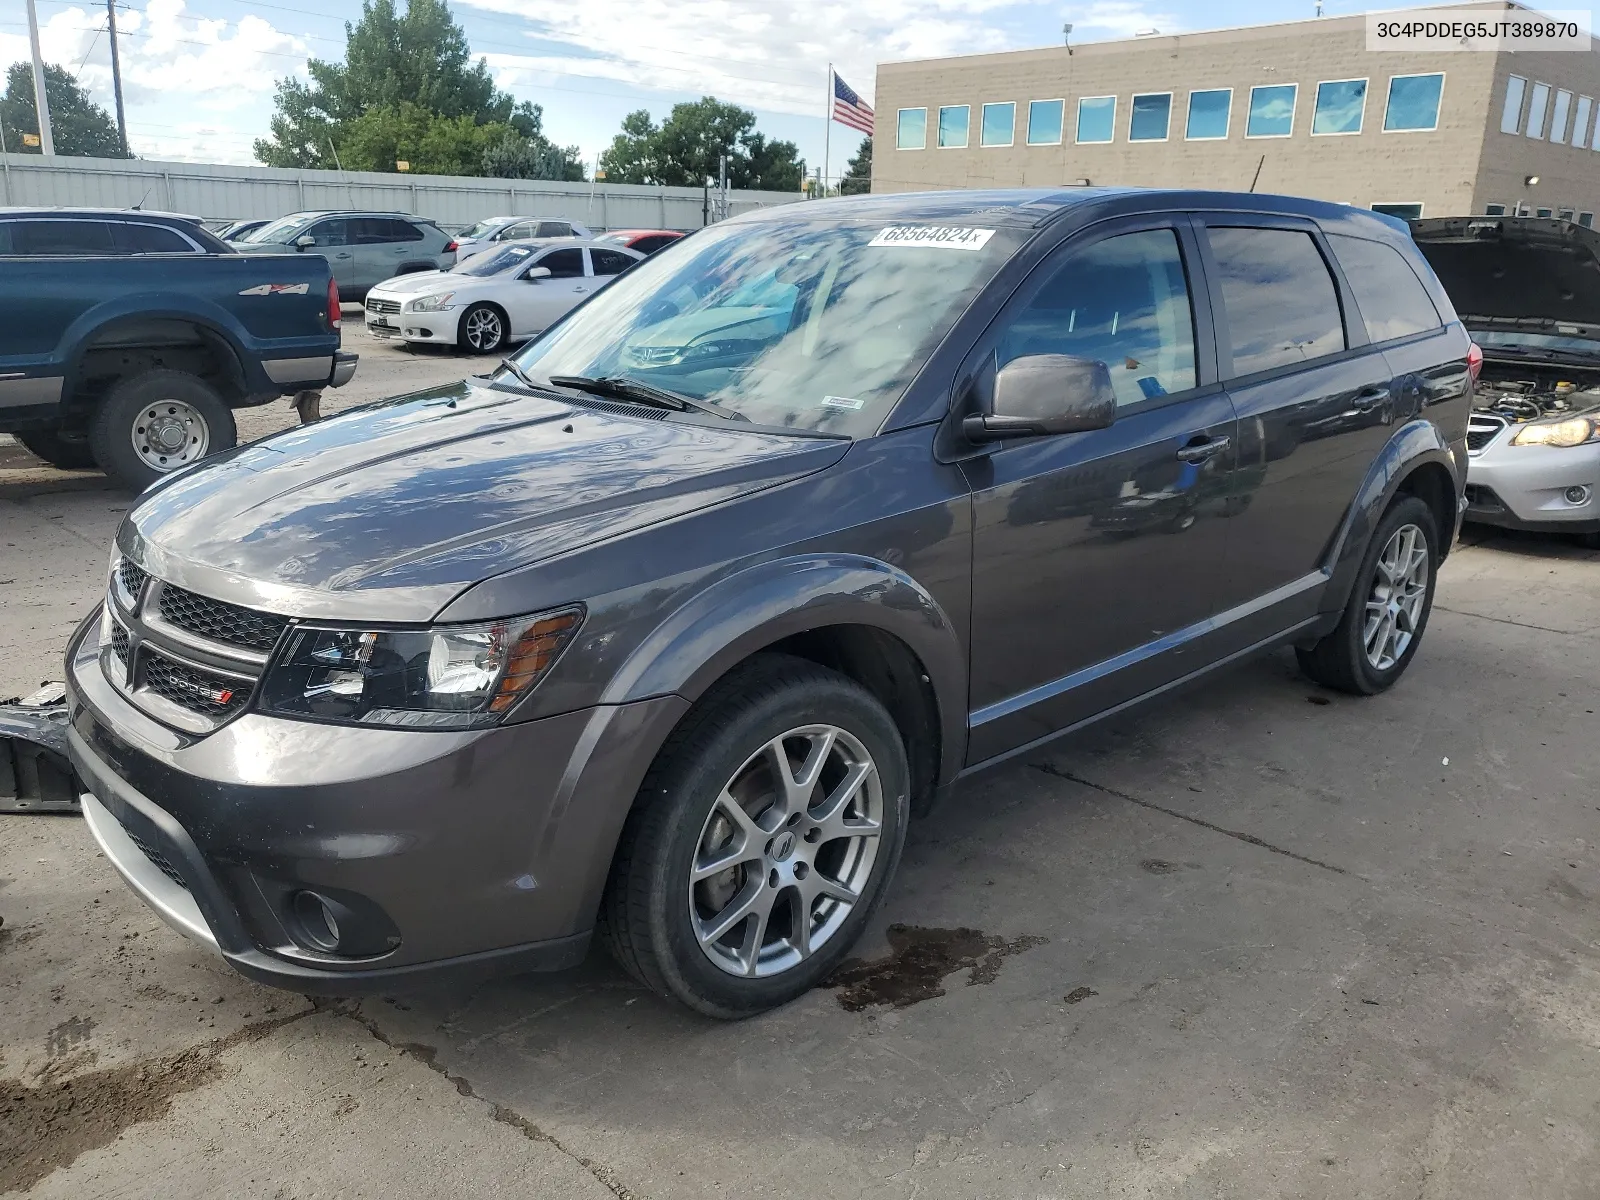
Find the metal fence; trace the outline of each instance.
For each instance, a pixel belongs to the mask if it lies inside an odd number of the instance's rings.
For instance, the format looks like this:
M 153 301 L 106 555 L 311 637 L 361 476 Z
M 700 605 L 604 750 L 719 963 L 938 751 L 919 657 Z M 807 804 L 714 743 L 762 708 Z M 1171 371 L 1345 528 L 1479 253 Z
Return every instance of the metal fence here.
M 43 206 L 143 207 L 195 215 L 209 220 L 271 218 L 299 210 L 358 208 L 410 212 L 455 229 L 492 215 L 561 216 L 598 230 L 635 227 L 693 230 L 716 218 L 717 192 L 691 188 L 290 169 L 186 163 L 0 154 L 0 205 Z M 802 199 L 797 192 L 729 191 L 728 215 Z

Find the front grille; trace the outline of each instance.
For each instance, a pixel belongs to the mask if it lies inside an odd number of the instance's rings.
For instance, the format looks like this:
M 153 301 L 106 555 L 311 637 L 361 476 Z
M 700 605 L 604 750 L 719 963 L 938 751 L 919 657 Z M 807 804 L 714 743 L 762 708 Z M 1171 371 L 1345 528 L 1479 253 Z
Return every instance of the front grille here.
M 125 671 L 128 657 L 130 640 L 127 630 L 118 622 L 113 619 L 111 637 L 111 648 L 114 655 L 123 666 Z
M 287 617 L 264 613 L 204 597 L 169 584 L 162 588 L 158 605 L 160 616 L 172 625 L 201 637 L 262 652 L 269 652 L 288 623 Z
M 399 301 L 369 297 L 366 301 L 366 311 L 378 314 L 396 314 L 400 312 L 401 305 Z
M 182 875 L 164 854 L 149 842 L 124 826 L 124 830 L 130 839 L 147 858 L 154 865 L 170 880 L 185 890 L 189 890 L 187 883 Z
M 143 586 L 149 577 L 147 572 L 126 558 L 121 558 L 117 569 L 120 583 L 125 593 L 132 599 L 137 599 Z
M 1477 453 L 1486 448 L 1506 426 L 1506 422 L 1500 418 L 1475 414 L 1470 418 L 1467 436 L 1467 446 L 1470 453 Z
M 150 651 L 147 646 L 143 659 L 143 688 L 183 708 L 220 722 L 243 708 L 249 699 L 250 685 L 185 666 Z

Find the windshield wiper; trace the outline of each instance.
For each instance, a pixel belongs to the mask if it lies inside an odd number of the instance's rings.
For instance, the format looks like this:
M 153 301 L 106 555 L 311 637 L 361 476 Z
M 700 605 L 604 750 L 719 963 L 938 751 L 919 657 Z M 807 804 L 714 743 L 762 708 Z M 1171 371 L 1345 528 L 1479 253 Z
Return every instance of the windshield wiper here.
M 513 374 L 521 383 L 534 390 L 541 390 L 539 385 L 529 376 L 510 358 L 501 359 L 499 367 Z
M 728 420 L 749 421 L 749 417 L 711 402 L 699 401 L 678 393 L 626 377 L 616 376 L 598 377 L 555 375 L 549 378 L 549 383 L 599 396 L 646 404 L 678 411 L 695 411 Z

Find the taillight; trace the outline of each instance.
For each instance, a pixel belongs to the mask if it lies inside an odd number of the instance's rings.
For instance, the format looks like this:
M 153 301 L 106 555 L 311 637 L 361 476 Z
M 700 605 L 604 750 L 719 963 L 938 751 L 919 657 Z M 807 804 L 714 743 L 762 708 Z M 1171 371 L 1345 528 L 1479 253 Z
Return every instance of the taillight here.
M 1479 377 L 1484 359 L 1483 352 L 1477 342 L 1471 342 L 1467 357 L 1467 367 L 1473 383 L 1476 384 Z
M 342 315 L 340 298 L 335 278 L 330 277 L 327 292 L 327 318 L 331 329 L 337 331 L 341 329 L 341 321 Z
M 458 250 L 458 242 L 452 238 L 444 248 L 444 252 L 454 252 Z

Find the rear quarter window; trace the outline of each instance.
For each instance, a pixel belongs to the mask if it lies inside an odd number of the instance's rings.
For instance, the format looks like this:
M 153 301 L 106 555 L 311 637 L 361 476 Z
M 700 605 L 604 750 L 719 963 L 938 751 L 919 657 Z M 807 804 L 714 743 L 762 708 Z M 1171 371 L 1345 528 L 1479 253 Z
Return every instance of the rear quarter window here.
M 25 255 L 56 256 L 107 256 L 115 253 L 110 226 L 105 221 L 52 219 L 48 220 L 22 220 L 15 223 L 13 230 L 15 253 Z
M 1375 343 L 1440 328 L 1442 320 L 1426 289 L 1413 268 L 1399 251 L 1382 243 L 1340 234 L 1329 234 L 1328 240 L 1354 294 L 1369 337 Z
M 119 223 L 112 224 L 113 238 L 118 252 L 123 254 L 196 253 L 195 247 L 183 235 L 168 227 L 139 223 Z
M 1218 268 L 1233 357 L 1233 376 L 1242 376 L 1287 365 L 1307 362 L 1347 348 L 1336 284 L 1311 234 L 1293 229 L 1239 227 L 1209 228 L 1208 235 Z

